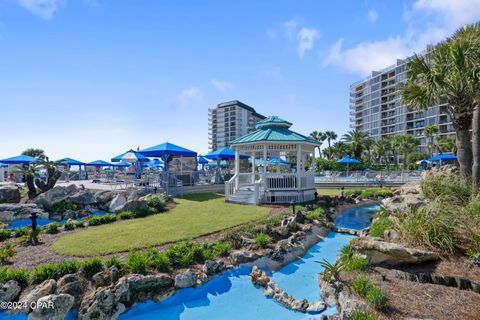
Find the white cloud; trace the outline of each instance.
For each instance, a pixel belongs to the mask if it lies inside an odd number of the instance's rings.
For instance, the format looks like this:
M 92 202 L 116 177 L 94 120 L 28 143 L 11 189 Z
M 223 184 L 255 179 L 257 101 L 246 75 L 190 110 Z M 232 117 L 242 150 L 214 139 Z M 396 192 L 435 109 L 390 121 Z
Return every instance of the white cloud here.
M 378 15 L 377 11 L 373 10 L 371 10 L 369 11 L 367 16 L 369 21 L 373 23 L 377 21 L 378 19 Z
M 234 84 L 228 81 L 219 80 L 215 79 L 211 79 L 210 83 L 216 90 L 220 92 L 224 92 L 230 90 L 234 88 Z
M 300 58 L 304 57 L 306 51 L 310 50 L 313 48 L 314 42 L 319 36 L 319 31 L 314 28 L 306 28 L 304 27 L 299 30 L 297 37 L 298 41 L 298 46 L 297 48 Z
M 41 17 L 47 20 L 53 17 L 56 12 L 62 3 L 62 0 L 16 0 L 17 3 L 32 13 Z
M 465 24 L 480 21 L 480 0 L 463 0 L 459 1 L 439 0 L 418 0 L 403 13 L 407 23 L 407 28 L 402 33 L 383 39 L 358 43 L 347 48 L 343 39 L 337 40 L 330 48 L 329 52 L 323 59 L 323 66 L 334 65 L 351 72 L 365 76 L 372 71 L 384 68 L 395 63 L 397 58 L 401 59 L 424 50 L 427 44 L 434 44 L 448 37 L 458 28 Z
M 287 21 L 283 24 L 286 37 L 290 40 L 294 40 L 297 30 L 299 24 L 297 20 L 296 19 L 292 19 L 292 20 Z
M 202 93 L 200 89 L 196 87 L 191 87 L 186 89 L 185 89 L 180 92 L 177 97 L 179 104 L 179 105 L 183 107 L 193 103 L 199 102 L 202 98 Z

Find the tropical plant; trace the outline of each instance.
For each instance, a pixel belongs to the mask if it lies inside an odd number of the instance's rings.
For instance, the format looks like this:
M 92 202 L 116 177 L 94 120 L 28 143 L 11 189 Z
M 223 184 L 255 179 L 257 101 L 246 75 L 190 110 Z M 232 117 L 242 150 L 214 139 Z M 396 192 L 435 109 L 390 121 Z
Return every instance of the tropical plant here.
M 95 257 L 91 258 L 84 261 L 81 268 L 86 277 L 90 278 L 97 273 L 103 270 L 104 266 L 102 262 L 99 258 Z
M 355 309 L 349 316 L 348 320 L 375 320 L 375 318 L 374 314 L 368 311 L 361 310 L 359 309 Z
M 314 131 L 310 133 L 310 137 L 317 141 L 318 141 L 319 145 L 318 148 L 319 154 L 321 157 L 321 146 L 325 140 L 327 138 L 325 133 L 317 131 Z
M 75 228 L 75 222 L 70 220 L 69 220 L 65 222 L 63 226 L 64 230 L 74 230 Z
M 30 278 L 30 273 L 26 270 L 22 268 L 11 269 L 7 268 L 1 268 L 0 271 L 0 282 L 4 283 L 10 280 L 14 280 L 17 281 L 20 286 L 24 287 L 28 285 Z
M 139 253 L 135 252 L 130 252 L 127 258 L 127 267 L 130 272 L 137 273 L 143 273 L 146 271 L 147 265 L 147 260 L 145 256 Z
M 54 223 L 50 223 L 45 226 L 45 231 L 50 234 L 57 233 L 60 226 L 61 225 L 57 222 L 52 222 Z
M 38 164 L 42 166 L 47 169 L 47 179 L 48 180 L 44 181 L 39 178 L 35 179 L 35 184 L 42 192 L 46 192 L 54 187 L 57 181 L 61 176 L 62 172 L 58 170 L 60 162 L 50 161 L 48 157 L 44 157 L 39 159 Z
M 272 238 L 268 235 L 264 233 L 258 233 L 255 237 L 255 241 L 257 245 L 261 248 L 265 248 L 266 247 L 272 242 Z
M 325 131 L 325 133 L 324 134 L 327 141 L 328 149 L 329 151 L 326 155 L 328 160 L 331 160 L 331 153 L 330 155 L 331 147 L 331 142 L 337 139 L 337 134 L 333 131 Z
M 389 159 L 390 161 L 388 154 L 390 151 L 390 144 L 388 139 L 378 139 L 380 140 L 376 140 L 374 144 L 373 143 L 372 153 L 375 159 L 375 162 L 380 163 L 382 158 L 387 168 L 389 168 Z
M 45 158 L 45 154 L 44 150 L 37 148 L 29 148 L 23 151 L 22 151 L 21 155 L 25 155 L 39 159 L 41 159 Z
M 372 153 L 372 149 L 374 148 L 375 143 L 375 139 L 368 135 L 368 136 L 365 137 L 363 141 L 363 145 L 367 154 L 367 163 L 370 164 L 371 162 Z
M 430 154 L 430 156 L 433 156 L 434 151 L 435 147 L 434 138 L 438 131 L 438 127 L 434 125 L 427 125 L 424 129 L 424 134 L 427 140 L 427 148 Z
M 423 56 L 416 55 L 409 63 L 409 70 L 406 83 L 402 85 L 402 102 L 406 105 L 414 108 L 425 109 L 432 105 L 447 103 L 447 109 L 450 114 L 456 133 L 457 154 L 461 174 L 470 175 L 472 171 L 472 148 L 470 130 L 472 126 L 472 120 L 474 105 L 474 97 L 479 94 L 472 82 L 471 74 L 475 71 L 469 61 L 472 53 L 478 51 L 478 42 L 464 41 L 458 34 L 454 37 L 437 45 Z
M 166 204 L 165 197 L 161 194 L 152 194 L 147 197 L 147 206 L 153 209 L 157 212 L 161 212 L 164 211 L 165 207 L 165 202 Z
M 370 136 L 369 135 L 369 134 L 363 131 L 357 129 L 350 131 L 349 131 L 341 137 L 343 141 L 351 146 L 354 157 L 358 158 L 358 160 L 361 156 L 365 147 L 365 139 Z
M 322 272 L 322 277 L 325 282 L 329 283 L 333 283 L 339 280 L 339 277 L 340 273 L 344 268 L 344 266 L 340 260 L 338 260 L 333 264 L 332 264 L 325 259 L 322 259 L 324 260 L 318 262 L 324 269 Z
M 9 242 L 10 243 L 6 243 L 3 247 L 0 248 L 0 262 L 3 263 L 7 262 L 9 259 L 15 256 L 16 252 L 15 252 L 13 244 Z
M 455 139 L 454 137 L 442 136 L 438 136 L 435 140 L 436 147 L 439 153 L 443 153 L 452 152 L 456 154 L 457 153 L 457 149 Z
M 406 135 L 401 135 L 396 137 L 398 147 L 400 151 L 403 156 L 403 170 L 405 171 L 407 167 L 407 159 L 408 155 L 416 150 L 419 144 L 419 142 L 416 138 L 409 134 L 404 134 Z
M 124 265 L 122 261 L 116 256 L 112 256 L 105 260 L 105 266 L 108 268 L 115 267 L 119 270 L 123 269 Z

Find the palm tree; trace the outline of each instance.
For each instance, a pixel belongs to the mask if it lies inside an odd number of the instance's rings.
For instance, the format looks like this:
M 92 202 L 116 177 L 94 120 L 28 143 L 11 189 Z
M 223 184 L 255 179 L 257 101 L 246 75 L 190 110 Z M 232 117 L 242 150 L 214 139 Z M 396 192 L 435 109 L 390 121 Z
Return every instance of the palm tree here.
M 310 137 L 319 142 L 320 144 L 318 147 L 319 153 L 320 158 L 321 156 L 321 146 L 325 140 L 326 138 L 326 137 L 325 133 L 317 131 L 314 131 L 310 133 Z
M 393 157 L 394 165 L 395 170 L 398 170 L 398 157 L 400 150 L 400 140 L 399 136 L 386 136 L 388 137 L 384 138 L 387 142 L 388 149 L 388 153 L 391 153 Z
M 472 49 L 468 42 L 453 39 L 441 43 L 435 47 L 424 56 L 415 56 L 409 64 L 408 74 L 406 83 L 402 87 L 402 102 L 408 106 L 421 109 L 425 109 L 430 106 L 446 102 L 456 133 L 457 154 L 460 167 L 460 172 L 464 175 L 470 175 L 472 171 L 472 148 L 469 130 L 472 126 L 473 104 L 473 88 L 470 77 L 466 75 L 472 72 L 468 62 L 468 58 Z
M 341 141 L 337 141 L 329 148 L 324 149 L 324 152 L 328 150 L 328 153 L 332 158 L 339 159 L 346 155 L 351 155 L 352 151 L 350 145 L 345 143 Z
M 36 158 L 41 159 L 45 158 L 45 153 L 43 149 L 35 148 L 29 148 L 25 150 L 20 154 L 30 156 Z
M 368 165 L 369 164 L 370 166 L 371 160 L 372 149 L 375 143 L 375 139 L 370 136 L 366 136 L 368 137 L 365 137 L 363 143 L 364 147 L 367 152 Z
M 389 140 L 385 139 L 378 139 L 380 140 L 376 140 L 373 146 L 373 150 L 372 151 L 377 163 L 380 163 L 380 160 L 383 158 L 387 168 L 389 167 L 389 159 L 388 154 L 390 150 Z
M 430 152 L 430 156 L 433 156 L 434 148 L 434 136 L 438 131 L 438 127 L 434 125 L 427 125 L 424 129 L 424 134 L 427 139 L 427 148 L 429 151 Z
M 354 157 L 359 159 L 363 153 L 364 147 L 365 137 L 366 139 L 369 135 L 369 134 L 360 130 L 356 129 L 355 130 L 349 131 L 345 134 L 342 137 L 342 139 L 345 143 L 350 144 L 353 152 Z
M 419 144 L 419 141 L 413 136 L 409 134 L 404 134 L 406 135 L 399 135 L 397 139 L 398 147 L 403 156 L 403 171 L 405 171 L 407 167 L 407 157 L 408 155 L 416 150 Z
M 330 150 L 331 145 L 331 141 L 333 141 L 337 139 L 337 134 L 333 131 L 326 131 L 324 134 L 326 138 L 329 150 Z M 331 160 L 331 154 L 328 154 L 327 152 L 327 159 L 330 160 Z
M 456 153 L 456 145 L 455 138 L 451 137 L 443 136 L 439 136 L 435 142 L 437 150 L 438 148 L 439 153 L 443 153 L 450 152 Z

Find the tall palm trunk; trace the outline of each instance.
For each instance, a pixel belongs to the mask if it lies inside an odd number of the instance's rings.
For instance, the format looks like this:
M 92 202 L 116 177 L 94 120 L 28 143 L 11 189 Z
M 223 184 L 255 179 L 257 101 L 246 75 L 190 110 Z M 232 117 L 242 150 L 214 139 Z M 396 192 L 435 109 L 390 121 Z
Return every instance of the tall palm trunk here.
M 452 122 L 456 132 L 456 140 L 457 154 L 458 160 L 460 167 L 460 173 L 464 176 L 471 176 L 472 172 L 472 144 L 470 131 L 472 123 L 472 115 L 471 104 L 465 106 L 455 108 L 458 110 L 456 113 L 452 113 Z
M 329 160 L 331 160 L 331 139 L 329 138 L 327 138 L 328 147 L 328 151 L 327 158 Z
M 472 119 L 472 154 L 473 158 L 472 173 L 473 186 L 475 191 L 480 185 L 480 102 L 475 103 L 475 107 Z

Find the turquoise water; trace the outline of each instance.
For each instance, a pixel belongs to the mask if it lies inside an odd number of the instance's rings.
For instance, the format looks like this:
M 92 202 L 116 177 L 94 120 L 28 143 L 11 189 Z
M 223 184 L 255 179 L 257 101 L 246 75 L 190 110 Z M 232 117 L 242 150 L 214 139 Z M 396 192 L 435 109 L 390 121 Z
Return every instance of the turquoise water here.
M 370 225 L 370 219 L 374 216 L 376 212 L 380 210 L 380 205 L 373 205 L 369 206 L 365 206 L 348 209 L 346 210 L 336 217 L 335 221 L 335 225 L 338 227 L 356 230 L 362 230 Z
M 19 219 L 21 220 L 16 220 L 11 222 L 8 226 L 7 229 L 14 229 L 24 227 L 30 227 L 31 225 L 31 219 Z M 67 220 L 68 219 L 60 220 L 60 221 L 48 219 L 37 219 L 37 224 L 40 228 L 50 223 L 57 222 L 61 225 L 63 225 Z M 97 211 L 88 215 L 89 216 L 101 216 L 107 213 L 106 212 L 101 210 L 100 210 Z M 75 219 L 79 221 L 82 219 Z
M 159 303 L 151 301 L 136 304 L 133 308 L 120 316 L 122 320 L 130 319 L 135 320 L 159 319 L 166 320 L 196 320 L 200 319 L 217 320 L 232 319 L 293 320 L 320 319 L 321 315 L 309 315 L 289 310 L 263 295 L 263 290 L 252 285 L 248 277 L 251 271 L 251 267 L 241 266 L 227 272 L 196 288 L 189 288 L 180 290 L 173 296 Z M 323 269 L 318 262 L 324 259 L 332 263 L 335 261 L 340 249 L 347 244 L 355 236 L 331 232 L 324 239 L 311 247 L 303 257 L 287 265 L 283 268 L 275 272 L 268 272 L 269 276 L 282 288 L 297 299 L 318 300 L 320 295 L 317 279 L 318 275 Z M 378 210 L 380 206 L 366 206 L 347 210 L 337 218 L 342 228 L 350 227 L 354 229 L 362 229 L 370 224 L 370 219 L 373 214 L 371 210 Z M 14 317 L 7 317 L 0 312 L 0 319 L 26 319 L 25 315 Z M 328 315 L 336 312 L 335 307 L 331 307 L 323 313 Z M 73 319 L 73 313 L 69 313 L 69 318 Z

